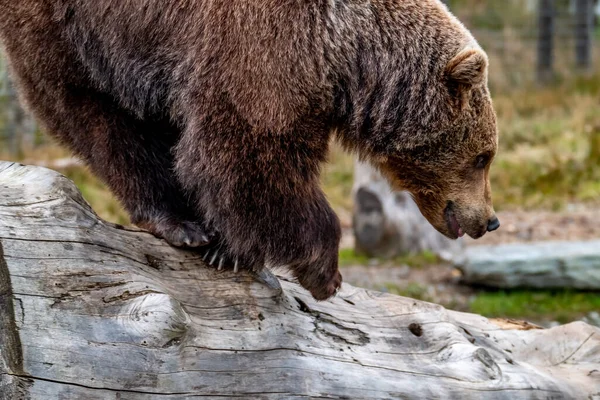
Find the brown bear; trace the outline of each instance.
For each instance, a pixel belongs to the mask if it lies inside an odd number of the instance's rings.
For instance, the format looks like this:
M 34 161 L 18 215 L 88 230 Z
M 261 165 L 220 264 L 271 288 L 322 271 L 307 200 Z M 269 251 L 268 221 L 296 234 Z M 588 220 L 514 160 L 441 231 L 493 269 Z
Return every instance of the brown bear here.
M 340 225 L 319 186 L 319 170 L 327 158 L 329 142 L 334 135 L 349 150 L 378 167 L 398 187 L 411 191 L 424 215 L 442 233 L 454 239 L 466 233 L 475 238 L 498 226 L 491 204 L 488 170 L 497 148 L 496 122 L 487 86 L 487 57 L 467 30 L 439 0 L 129 0 L 0 0 L 0 34 L 23 98 L 48 131 L 79 155 L 108 185 L 130 213 L 133 222 L 176 246 L 199 247 L 211 264 L 260 270 L 265 265 L 288 266 L 317 300 L 332 297 L 342 282 L 337 266 Z

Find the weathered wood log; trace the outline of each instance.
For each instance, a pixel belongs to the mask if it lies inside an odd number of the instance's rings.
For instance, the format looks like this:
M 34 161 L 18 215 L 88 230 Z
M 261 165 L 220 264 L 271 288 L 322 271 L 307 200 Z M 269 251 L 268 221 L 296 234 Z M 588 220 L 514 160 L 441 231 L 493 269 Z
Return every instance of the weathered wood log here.
M 353 187 L 355 208 L 353 218 L 353 227 L 355 235 L 355 246 L 358 252 L 375 257 L 392 258 L 407 253 L 416 253 L 426 251 L 431 251 L 444 259 L 449 260 L 461 254 L 464 248 L 464 242 L 460 240 L 450 240 L 435 230 L 420 212 L 418 207 L 408 192 L 392 190 L 387 181 L 380 173 L 367 163 L 356 162 L 355 166 L 354 189 Z
M 94 214 L 71 182 L 58 174 L 42 168 L 0 162 L 0 399 L 165 399 L 245 397 L 271 399 L 288 398 L 373 399 L 386 398 L 451 399 L 598 399 L 600 395 L 600 330 L 580 322 L 547 330 L 450 311 L 429 303 L 344 286 L 335 299 L 316 303 L 307 292 L 289 279 L 281 276 L 282 291 L 272 290 L 245 272 L 219 271 L 205 266 L 195 253 L 175 249 L 146 233 L 105 223 Z
M 567 242 L 547 242 L 520 244 L 509 244 L 490 246 L 470 246 L 463 255 L 455 260 L 455 266 L 463 272 L 462 280 L 466 283 L 501 288 L 570 288 L 590 290 L 600 290 L 600 240 L 593 241 Z

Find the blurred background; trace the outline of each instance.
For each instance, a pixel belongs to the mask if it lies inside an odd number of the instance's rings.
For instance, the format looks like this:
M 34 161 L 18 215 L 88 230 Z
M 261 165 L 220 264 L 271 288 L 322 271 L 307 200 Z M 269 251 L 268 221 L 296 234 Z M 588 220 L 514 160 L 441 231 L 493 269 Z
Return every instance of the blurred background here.
M 600 327 L 600 241 L 600 208 L 600 1 L 593 0 L 445 0 L 448 7 L 472 32 L 490 57 L 489 83 L 498 116 L 500 135 L 500 150 L 491 170 L 494 203 L 502 224 L 501 229 L 476 242 L 469 239 L 450 243 L 430 229 L 421 218 L 406 194 L 391 192 L 375 173 L 366 166 L 356 165 L 352 156 L 344 153 L 333 142 L 330 161 L 323 173 L 323 186 L 344 227 L 340 263 L 345 281 L 355 285 L 438 303 L 450 309 L 479 313 L 489 317 L 523 319 L 545 326 L 583 319 Z M 67 152 L 41 133 L 38 126 L 20 106 L 11 83 L 5 61 L 0 53 L 0 159 L 46 166 L 58 170 L 74 180 L 98 214 L 109 221 L 128 224 L 127 216 L 106 188 Z M 574 245 L 583 256 L 573 259 L 561 259 L 561 254 L 573 254 Z

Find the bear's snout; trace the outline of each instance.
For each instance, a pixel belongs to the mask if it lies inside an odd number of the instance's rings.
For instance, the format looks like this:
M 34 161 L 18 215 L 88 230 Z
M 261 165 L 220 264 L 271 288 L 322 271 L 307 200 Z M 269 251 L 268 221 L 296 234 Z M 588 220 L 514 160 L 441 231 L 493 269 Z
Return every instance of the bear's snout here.
M 498 218 L 495 216 L 488 220 L 487 231 L 490 232 L 497 230 L 500 226 L 500 222 Z

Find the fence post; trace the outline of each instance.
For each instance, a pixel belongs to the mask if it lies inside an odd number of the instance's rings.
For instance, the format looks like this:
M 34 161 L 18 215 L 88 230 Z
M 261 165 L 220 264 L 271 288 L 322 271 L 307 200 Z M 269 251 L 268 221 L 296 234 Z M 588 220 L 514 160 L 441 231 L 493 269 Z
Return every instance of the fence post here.
M 538 46 L 537 50 L 538 54 L 537 73 L 538 81 L 545 82 L 553 78 L 554 44 L 554 23 L 555 17 L 554 0 L 539 0 L 538 23 Z
M 584 70 L 590 69 L 592 63 L 592 59 L 591 55 L 592 51 L 592 30 L 594 15 L 593 4 L 593 0 L 576 0 L 575 5 L 575 38 L 576 44 L 575 48 L 576 52 L 576 65 L 579 69 Z

